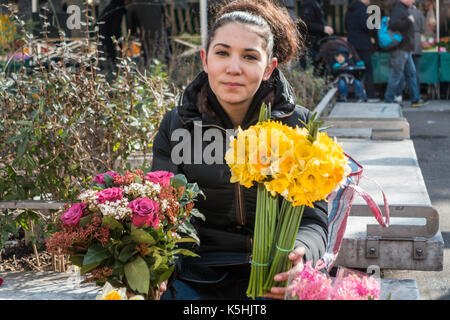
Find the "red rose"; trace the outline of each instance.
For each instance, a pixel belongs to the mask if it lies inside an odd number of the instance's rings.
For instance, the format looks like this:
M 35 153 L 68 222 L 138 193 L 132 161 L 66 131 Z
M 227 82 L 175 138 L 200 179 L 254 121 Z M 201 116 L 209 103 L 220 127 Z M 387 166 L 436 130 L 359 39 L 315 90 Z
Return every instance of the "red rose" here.
M 138 199 L 131 201 L 128 206 L 132 210 L 133 214 L 132 222 L 135 226 L 140 227 L 145 224 L 148 226 L 153 226 L 154 229 L 158 229 L 159 221 L 158 215 L 159 209 L 159 204 L 156 202 L 147 198 L 138 198 Z
M 100 205 L 101 204 L 107 201 L 112 202 L 122 199 L 122 189 L 117 187 L 111 187 L 113 188 L 108 188 L 103 190 L 98 193 L 97 194 L 97 201 Z
M 150 181 L 151 182 L 159 184 L 162 186 L 169 186 L 170 184 L 170 179 L 175 175 L 171 172 L 163 171 L 155 171 L 153 172 L 148 172 L 146 176 L 145 175 L 145 179 Z
M 81 217 L 83 217 L 87 215 L 86 206 L 84 203 L 74 203 L 61 217 L 61 221 L 62 219 L 65 225 L 73 226 L 77 226 Z

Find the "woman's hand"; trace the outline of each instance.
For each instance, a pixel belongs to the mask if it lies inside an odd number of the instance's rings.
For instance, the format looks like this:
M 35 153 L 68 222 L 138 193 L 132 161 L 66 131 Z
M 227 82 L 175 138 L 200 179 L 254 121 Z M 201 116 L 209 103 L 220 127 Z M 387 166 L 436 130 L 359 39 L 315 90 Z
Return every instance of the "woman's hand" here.
M 288 257 L 293 263 L 293 265 L 291 269 L 285 272 L 275 275 L 274 278 L 275 281 L 287 281 L 290 274 L 297 274 L 304 268 L 303 261 L 303 257 L 307 250 L 303 247 L 298 247 L 291 252 Z M 272 287 L 270 293 L 266 293 L 263 297 L 277 299 L 284 299 L 286 292 L 286 287 Z

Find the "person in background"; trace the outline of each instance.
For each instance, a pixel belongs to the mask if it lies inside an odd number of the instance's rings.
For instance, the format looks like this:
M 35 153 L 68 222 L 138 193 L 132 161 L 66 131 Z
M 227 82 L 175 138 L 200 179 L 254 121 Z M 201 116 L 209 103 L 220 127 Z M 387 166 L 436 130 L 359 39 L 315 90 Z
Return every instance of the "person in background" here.
M 367 8 L 370 4 L 370 0 L 357 0 L 350 4 L 345 16 L 345 25 L 347 32 L 347 40 L 356 50 L 359 56 L 364 63 L 366 67 L 364 75 L 364 82 L 368 98 L 372 102 L 374 102 L 376 98 L 374 83 L 372 61 L 372 43 L 371 38 L 374 30 L 370 30 L 367 26 L 367 22 L 369 17 L 367 13 Z
M 306 25 L 307 29 L 306 41 L 306 45 L 308 49 L 307 55 L 313 62 L 316 55 L 319 51 L 319 46 L 318 41 L 326 36 L 330 36 L 334 34 L 333 28 L 329 26 L 326 20 L 321 4 L 316 0 L 303 0 L 301 4 L 300 11 L 300 17 Z M 304 59 L 301 63 L 303 68 L 306 62 L 305 63 Z
M 349 52 L 347 48 L 343 47 L 339 47 L 336 51 L 335 56 L 335 62 L 332 69 L 334 74 L 337 76 L 336 81 L 338 85 L 339 95 L 339 101 L 347 101 L 348 94 L 348 90 L 349 86 L 352 86 L 355 94 L 359 102 L 367 101 L 367 96 L 362 84 L 360 80 L 356 79 L 351 73 L 346 72 L 346 68 L 358 65 L 360 66 L 364 65 L 364 61 L 359 61 L 355 64 L 354 60 L 349 57 Z
M 413 16 L 415 21 L 414 24 L 414 49 L 412 55 L 413 60 L 416 70 L 416 76 L 417 86 L 420 93 L 420 83 L 421 85 L 420 76 L 420 62 L 422 54 L 422 45 L 421 36 L 426 30 L 426 19 L 425 17 L 417 7 L 413 5 L 408 9 Z M 402 77 L 401 84 L 394 100 L 399 103 L 402 103 L 402 94 L 406 84 L 404 76 Z
M 385 93 L 385 102 L 390 103 L 394 103 L 395 96 L 399 91 L 402 81 L 402 77 L 404 76 L 409 90 L 412 107 L 419 107 L 424 105 L 425 101 L 421 98 L 416 79 L 416 69 L 412 57 L 412 52 L 414 48 L 414 17 L 409 13 L 408 9 L 413 5 L 415 0 L 399 0 L 391 12 L 390 19 L 390 30 L 400 32 L 403 38 L 399 46 L 390 52 L 391 66 L 392 70 L 388 82 Z
M 106 5 L 101 12 L 99 19 L 99 33 L 102 37 L 100 50 L 105 55 L 106 61 L 101 63 L 101 68 L 112 71 L 116 70 L 117 58 L 117 53 L 112 38 L 119 39 L 121 36 L 121 25 L 123 17 L 126 13 L 126 9 L 124 0 L 111 0 L 112 1 L 105 1 L 102 5 Z
M 420 62 L 422 54 L 422 46 L 421 35 L 425 32 L 426 28 L 426 19 L 422 12 L 414 5 L 409 8 L 411 14 L 414 18 L 414 49 L 412 53 L 412 57 L 416 68 L 416 74 L 417 84 L 420 91 L 420 71 L 419 73 L 420 67 Z
M 284 6 L 287 10 L 292 20 L 297 24 L 298 20 L 298 17 L 296 11 L 296 1 L 294 0 L 278 0 L 278 4 L 281 6 Z

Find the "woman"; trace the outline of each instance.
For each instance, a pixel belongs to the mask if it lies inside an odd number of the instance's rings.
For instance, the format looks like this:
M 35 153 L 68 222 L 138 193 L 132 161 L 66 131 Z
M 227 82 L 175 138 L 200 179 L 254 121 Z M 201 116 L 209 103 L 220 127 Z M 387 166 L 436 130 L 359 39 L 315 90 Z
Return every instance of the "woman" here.
M 281 121 L 289 126 L 301 125 L 301 121 L 308 121 L 310 114 L 308 110 L 296 105 L 292 89 L 281 72 L 276 67 L 296 57 L 299 44 L 299 36 L 295 25 L 286 11 L 267 1 L 244 0 L 229 3 L 221 9 L 209 34 L 206 47 L 200 51 L 204 69 L 186 89 L 178 107 L 170 111 L 164 116 L 153 146 L 153 170 L 163 170 L 184 174 L 190 182 L 196 182 L 207 197 L 196 204 L 196 208 L 206 216 L 206 221 L 195 221 L 201 242 L 195 249 L 201 258 L 185 257 L 178 262 L 176 277 L 172 287 L 163 295 L 162 299 L 245 299 L 250 270 L 256 199 L 256 187 L 248 189 L 230 182 L 231 172 L 223 157 L 229 142 L 230 134 L 239 127 L 245 129 L 256 123 L 262 102 L 272 105 L 272 119 Z M 325 250 L 327 239 L 327 216 L 325 203 L 318 203 L 314 209 L 308 207 L 304 213 L 295 248 L 290 255 L 294 268 L 302 269 L 304 260 L 318 260 Z M 285 288 L 275 287 L 265 296 L 271 298 L 284 298 Z M 213 145 L 220 143 L 220 148 L 215 148 L 215 163 L 205 157 Z M 277 275 L 275 281 L 288 280 L 288 272 Z M 215 139 L 206 133 L 216 129 Z M 180 155 L 180 144 L 185 147 Z

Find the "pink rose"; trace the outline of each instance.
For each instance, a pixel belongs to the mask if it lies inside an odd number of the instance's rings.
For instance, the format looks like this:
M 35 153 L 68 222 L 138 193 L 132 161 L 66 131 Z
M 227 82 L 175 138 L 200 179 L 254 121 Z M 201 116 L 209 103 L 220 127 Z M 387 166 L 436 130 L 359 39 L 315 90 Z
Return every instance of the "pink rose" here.
M 101 204 L 107 201 L 112 202 L 122 199 L 123 195 L 122 194 L 122 189 L 117 187 L 111 187 L 113 188 L 108 188 L 101 191 L 97 193 L 97 203 Z
M 132 221 L 135 226 L 140 227 L 145 224 L 148 226 L 153 226 L 154 229 L 158 229 L 159 220 L 158 216 L 159 208 L 159 204 L 156 202 L 147 198 L 138 198 L 138 199 L 131 201 L 128 206 L 133 211 L 133 217 Z
M 150 182 L 159 184 L 162 186 L 169 186 L 170 184 L 170 179 L 175 175 L 171 172 L 163 171 L 155 171 L 153 172 L 148 172 L 146 176 L 145 175 L 145 179 L 150 181 Z
M 74 203 L 61 217 L 61 221 L 62 219 L 65 225 L 73 226 L 77 226 L 81 217 L 83 217 L 87 215 L 86 206 L 84 203 Z
M 113 171 L 109 171 L 104 173 L 96 175 L 93 180 L 95 182 L 99 184 L 105 184 L 104 175 L 104 174 L 108 174 L 109 175 L 114 179 L 115 176 L 120 175 L 119 173 Z

